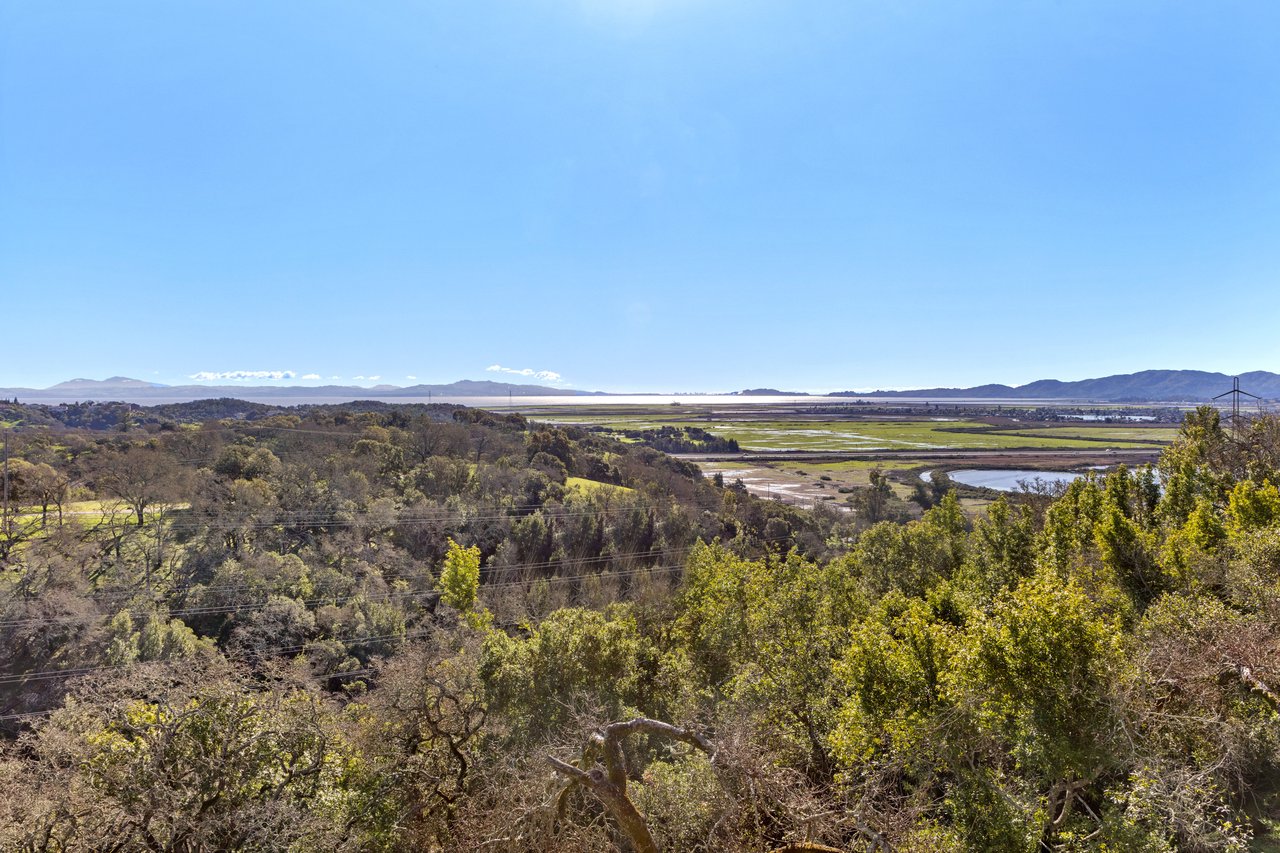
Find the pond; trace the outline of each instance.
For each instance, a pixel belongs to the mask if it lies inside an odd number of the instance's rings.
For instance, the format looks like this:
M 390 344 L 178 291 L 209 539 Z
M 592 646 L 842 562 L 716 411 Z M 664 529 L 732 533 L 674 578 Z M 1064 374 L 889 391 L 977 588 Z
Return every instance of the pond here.
M 1155 416 L 1110 414 L 1070 414 L 1062 416 L 1066 419 L 1089 421 L 1099 421 L 1104 422 L 1109 421 L 1132 422 L 1150 422 L 1155 420 Z
M 1075 472 L 1008 469 L 961 469 L 947 472 L 947 476 L 954 482 L 973 487 L 993 489 L 1003 491 L 1018 491 L 1021 482 L 1032 484 L 1037 480 L 1047 485 L 1066 484 L 1085 476 Z M 933 471 L 929 471 L 922 475 L 922 479 L 932 480 Z

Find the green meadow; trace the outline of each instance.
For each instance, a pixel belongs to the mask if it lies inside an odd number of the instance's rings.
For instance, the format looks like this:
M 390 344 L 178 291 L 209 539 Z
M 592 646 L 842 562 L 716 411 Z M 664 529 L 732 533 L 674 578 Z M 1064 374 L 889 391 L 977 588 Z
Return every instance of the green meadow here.
M 571 423 L 620 430 L 647 430 L 664 426 L 699 427 L 716 435 L 737 440 L 744 451 L 782 451 L 839 452 L 885 450 L 992 449 L 1099 449 L 1099 440 L 1110 440 L 1118 446 L 1136 449 L 1157 449 L 1177 431 L 1135 428 L 1077 427 L 1054 427 L 1038 429 L 995 427 L 977 420 L 902 419 L 898 420 L 812 420 L 803 418 L 770 420 L 710 414 L 692 418 L 684 411 L 681 418 L 634 414 L 573 416 L 570 412 L 559 417 L 545 418 L 547 422 Z
M 1035 429 L 1018 429 L 1012 434 L 1059 438 L 1074 438 L 1144 443 L 1157 442 L 1165 443 L 1173 440 L 1178 435 L 1178 429 L 1173 427 L 1137 427 L 1055 426 Z

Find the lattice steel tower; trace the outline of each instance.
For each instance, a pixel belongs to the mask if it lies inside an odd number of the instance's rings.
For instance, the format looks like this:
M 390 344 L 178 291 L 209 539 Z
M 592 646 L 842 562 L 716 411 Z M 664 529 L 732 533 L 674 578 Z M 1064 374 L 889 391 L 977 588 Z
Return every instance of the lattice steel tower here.
M 1241 412 L 1241 396 L 1247 396 L 1260 402 L 1262 398 L 1240 388 L 1239 377 L 1234 377 L 1232 390 L 1223 393 L 1214 397 L 1215 401 L 1227 396 L 1231 396 L 1231 413 L 1229 417 L 1231 426 L 1233 440 L 1239 440 L 1243 424 Z

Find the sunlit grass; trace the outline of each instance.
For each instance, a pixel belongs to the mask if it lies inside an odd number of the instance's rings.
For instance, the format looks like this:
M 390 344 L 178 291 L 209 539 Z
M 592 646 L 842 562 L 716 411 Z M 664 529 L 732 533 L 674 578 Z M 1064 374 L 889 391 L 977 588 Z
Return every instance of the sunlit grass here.
M 1155 441 L 1134 441 L 1127 433 L 1136 433 L 1138 438 L 1165 438 L 1170 431 L 1161 430 L 1159 436 L 1143 435 L 1141 429 L 1125 430 L 1122 436 L 1102 427 L 1065 427 L 1040 430 L 1025 429 L 1015 431 L 995 430 L 980 421 L 923 419 L 843 421 L 737 419 L 733 417 L 693 419 L 666 418 L 651 413 L 647 418 L 628 415 L 606 416 L 596 415 L 567 418 L 562 422 L 604 426 L 614 429 L 653 429 L 663 426 L 702 428 L 717 436 L 736 440 L 744 451 L 772 451 L 846 452 L 872 450 L 1001 449 L 1099 449 L 1101 443 L 1089 438 L 1113 438 L 1128 448 L 1155 449 L 1161 446 Z
M 565 486 L 569 491 L 581 494 L 588 494 L 603 491 L 613 491 L 619 493 L 633 493 L 632 488 L 579 477 L 568 477 L 565 482 Z

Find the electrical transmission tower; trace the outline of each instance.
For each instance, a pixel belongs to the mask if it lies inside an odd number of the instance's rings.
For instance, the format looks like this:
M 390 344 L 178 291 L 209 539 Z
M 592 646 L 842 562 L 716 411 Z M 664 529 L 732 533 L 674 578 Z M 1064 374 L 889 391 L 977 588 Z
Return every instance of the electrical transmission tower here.
M 1231 413 L 1229 417 L 1233 439 L 1238 441 L 1243 428 L 1243 423 L 1241 411 L 1241 397 L 1246 396 L 1260 402 L 1262 398 L 1240 388 L 1239 377 L 1234 377 L 1232 390 L 1223 393 L 1214 397 L 1215 401 L 1227 396 L 1231 396 Z

